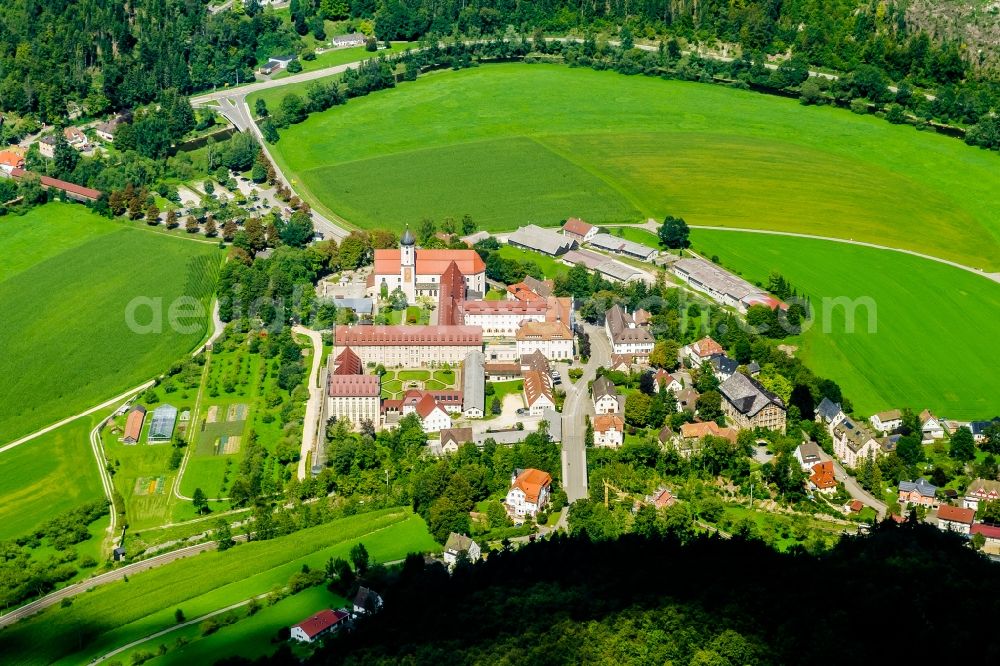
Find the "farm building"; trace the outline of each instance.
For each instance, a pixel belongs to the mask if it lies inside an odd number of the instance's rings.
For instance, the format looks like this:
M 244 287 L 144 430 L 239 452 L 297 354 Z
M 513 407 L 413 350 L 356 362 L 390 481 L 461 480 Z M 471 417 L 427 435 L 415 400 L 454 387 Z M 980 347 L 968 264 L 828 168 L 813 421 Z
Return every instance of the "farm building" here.
M 344 625 L 350 615 L 345 611 L 328 609 L 319 612 L 314 615 L 291 627 L 290 637 L 297 641 L 311 643 L 317 639 L 337 631 Z
M 649 261 L 658 255 L 658 250 L 629 240 L 604 233 L 597 233 L 589 240 L 589 244 L 593 247 L 610 252 L 623 255 L 644 261 Z
M 577 218 L 569 218 L 564 224 L 562 228 L 563 235 L 570 237 L 581 243 L 591 240 L 598 232 L 597 228 L 581 219 Z
M 136 405 L 133 409 L 129 411 L 124 430 L 123 442 L 127 444 L 134 444 L 138 442 L 143 424 L 146 416 L 146 409 L 141 405 Z
M 674 273 L 690 286 L 707 294 L 716 301 L 734 308 L 743 314 L 753 305 L 761 304 L 772 308 L 777 307 L 785 309 L 786 305 L 769 294 L 764 290 L 733 274 L 716 265 L 699 258 L 683 258 L 673 264 Z
M 89 202 L 96 201 L 101 195 L 101 191 L 43 175 L 38 175 L 20 168 L 15 168 L 10 171 L 10 176 L 16 180 L 37 175 L 41 186 L 43 190 L 54 189 L 63 192 L 67 198 L 81 202 Z
M 554 256 L 558 256 L 579 247 L 575 239 L 561 235 L 557 232 L 549 229 L 544 229 L 535 225 L 527 225 L 519 228 L 508 237 L 508 244 Z
M 148 442 L 160 442 L 169 441 L 173 434 L 178 412 L 177 408 L 168 404 L 163 404 L 153 411 L 151 423 L 147 439 Z

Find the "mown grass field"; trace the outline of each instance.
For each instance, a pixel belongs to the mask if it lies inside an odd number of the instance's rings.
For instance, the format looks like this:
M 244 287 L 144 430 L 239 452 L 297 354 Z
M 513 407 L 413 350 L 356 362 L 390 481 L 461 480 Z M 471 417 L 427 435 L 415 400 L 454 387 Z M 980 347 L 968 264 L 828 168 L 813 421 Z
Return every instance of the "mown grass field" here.
M 504 245 L 496 252 L 505 259 L 513 259 L 525 263 L 530 262 L 536 264 L 542 271 L 546 279 L 552 279 L 557 276 L 568 272 L 570 268 L 557 259 L 551 256 L 509 245 Z
M 283 133 L 273 152 L 299 191 L 315 204 L 365 228 L 469 214 L 486 230 L 510 229 L 525 223 L 554 224 L 574 214 L 595 223 L 628 222 L 670 214 L 683 216 L 690 224 L 784 230 L 858 239 L 925 252 L 996 270 L 1000 263 L 1000 162 L 995 154 L 965 146 L 963 142 L 833 108 L 807 108 L 792 100 L 697 83 L 669 81 L 551 65 L 504 64 L 430 75 L 314 116 Z
M 213 551 L 132 576 L 128 581 L 105 585 L 75 598 L 70 608 L 53 607 L 0 632 L 0 650 L 5 664 L 84 663 L 117 647 L 176 624 L 174 610 L 181 607 L 187 617 L 193 618 L 286 585 L 288 578 L 305 564 L 320 569 L 329 557 L 345 557 L 354 543 L 363 542 L 376 560 L 384 562 L 403 558 L 407 553 L 441 550 L 432 540 L 422 520 L 407 509 L 390 509 L 342 519 L 269 541 L 244 544 L 223 553 Z
M 209 302 L 222 256 L 215 247 L 122 227 L 97 216 L 79 205 L 49 204 L 25 216 L 0 219 L 0 256 L 5 257 L 0 286 L 0 307 L 5 322 L 0 331 L 0 378 L 0 439 L 3 443 L 84 409 L 162 372 L 171 361 L 188 352 L 205 336 L 210 321 Z M 140 297 L 163 314 L 160 332 L 138 333 L 130 329 L 126 316 L 130 302 Z M 168 308 L 183 295 L 201 302 L 205 316 L 182 321 L 191 328 L 185 333 L 169 325 Z M 150 323 L 151 307 L 141 307 L 134 312 L 138 323 Z M 33 249 L 26 255 L 15 254 L 26 242 Z
M 95 459 L 89 445 L 89 433 L 100 417 L 93 416 L 74 421 L 42 436 L 0 454 L 0 541 L 24 535 L 51 518 L 91 501 L 100 499 L 104 496 Z
M 764 280 L 771 271 L 778 271 L 811 299 L 815 322 L 801 337 L 799 354 L 813 371 L 836 380 L 863 415 L 895 407 L 929 408 L 939 416 L 962 419 L 987 418 L 1000 412 L 1000 377 L 996 370 L 996 340 L 1000 339 L 1000 284 L 966 271 L 906 254 L 827 241 L 737 232 L 693 230 L 692 237 L 696 249 L 705 254 L 717 254 L 724 266 L 737 270 L 752 281 Z M 823 298 L 872 299 L 877 315 L 877 330 L 868 332 L 866 308 L 858 307 L 854 333 L 846 332 L 845 308 L 835 308 L 827 316 L 823 310 Z

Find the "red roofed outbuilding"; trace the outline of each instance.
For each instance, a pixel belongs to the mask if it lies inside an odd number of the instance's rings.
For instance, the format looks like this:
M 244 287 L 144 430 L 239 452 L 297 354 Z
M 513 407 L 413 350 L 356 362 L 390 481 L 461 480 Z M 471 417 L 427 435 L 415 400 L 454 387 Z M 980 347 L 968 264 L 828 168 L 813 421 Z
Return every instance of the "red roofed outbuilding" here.
M 345 611 L 328 609 L 319 612 L 314 615 L 291 627 L 290 635 L 292 639 L 302 642 L 311 643 L 318 639 L 337 631 L 344 625 L 349 617 L 349 613 Z

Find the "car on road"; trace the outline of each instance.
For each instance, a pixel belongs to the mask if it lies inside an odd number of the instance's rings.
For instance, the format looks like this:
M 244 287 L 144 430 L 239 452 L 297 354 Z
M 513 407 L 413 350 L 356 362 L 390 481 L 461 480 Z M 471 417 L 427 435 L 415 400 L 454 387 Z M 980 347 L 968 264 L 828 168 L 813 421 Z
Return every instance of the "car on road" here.
M 517 415 L 523 415 L 521 416 L 528 414 L 528 410 L 525 408 L 519 408 L 515 411 Z

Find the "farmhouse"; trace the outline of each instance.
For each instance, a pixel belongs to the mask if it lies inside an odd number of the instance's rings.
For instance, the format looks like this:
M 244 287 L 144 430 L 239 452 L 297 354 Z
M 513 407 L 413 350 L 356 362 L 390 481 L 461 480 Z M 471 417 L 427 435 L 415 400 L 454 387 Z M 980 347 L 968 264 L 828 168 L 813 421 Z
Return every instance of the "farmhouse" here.
M 612 354 L 634 354 L 639 361 L 647 359 L 654 346 L 654 338 L 646 328 L 637 326 L 632 316 L 627 313 L 621 306 L 616 304 L 606 312 L 605 330 L 612 345 Z
M 400 249 L 375 249 L 374 270 L 371 279 L 372 286 L 380 292 L 383 284 L 390 293 L 399 287 L 409 303 L 414 303 L 419 295 L 438 299 L 443 276 L 453 262 L 465 281 L 466 293 L 462 297 L 472 294 L 482 295 L 486 292 L 485 264 L 477 253 L 472 249 L 451 250 L 429 249 L 417 249 L 413 233 L 407 228 L 401 240 Z
M 478 326 L 336 326 L 334 330 L 334 347 L 333 354 L 338 355 L 349 346 L 365 364 L 381 364 L 387 367 L 416 367 L 448 364 L 457 365 L 463 361 L 470 351 L 482 351 L 482 330 Z
M 885 434 L 899 428 L 902 424 L 902 416 L 900 410 L 894 409 L 887 411 L 881 412 L 872 416 L 870 420 L 871 425 L 878 431 Z
M 1000 482 L 994 480 L 976 479 L 970 483 L 965 493 L 963 503 L 963 507 L 978 511 L 980 503 L 1000 501 Z
M 78 150 L 82 149 L 87 146 L 88 141 L 86 136 L 82 130 L 74 126 L 69 126 L 64 129 L 63 134 L 69 145 Z
M 840 461 L 849 467 L 856 468 L 860 461 L 872 457 L 877 457 L 881 451 L 880 446 L 866 427 L 858 425 L 846 417 L 832 428 L 831 433 L 833 443 L 834 453 Z
M 523 373 L 523 390 L 528 412 L 531 416 L 541 416 L 546 409 L 555 409 L 555 404 L 548 376 L 534 370 L 528 370 Z
M 766 389 L 756 380 L 738 372 L 720 384 L 719 391 L 723 397 L 722 408 L 726 416 L 736 427 L 753 429 L 758 427 L 785 432 L 786 411 L 784 404 L 780 398 Z
M 171 439 L 175 425 L 178 411 L 176 407 L 168 404 L 162 404 L 153 411 L 151 423 L 147 436 L 147 442 L 165 442 Z
M 462 368 L 463 394 L 463 404 L 462 409 L 464 416 L 472 418 L 482 418 L 485 413 L 485 376 L 484 363 L 485 357 L 481 351 L 471 351 L 465 358 Z
M 352 604 L 352 608 L 354 615 L 374 614 L 382 607 L 383 603 L 381 596 L 369 588 L 364 586 L 360 586 L 355 596 Z
M 367 37 L 364 33 L 357 32 L 347 34 L 334 36 L 332 40 L 333 46 L 338 47 L 349 47 L 366 45 Z
M 617 414 L 601 414 L 596 416 L 593 421 L 594 441 L 594 446 L 602 447 L 617 448 L 623 444 L 624 428 L 624 423 L 622 418 Z
M 578 218 L 569 218 L 564 224 L 562 228 L 563 235 L 571 238 L 580 243 L 586 242 L 592 239 L 598 232 L 598 228 Z
M 919 417 L 921 425 L 922 440 L 925 444 L 944 437 L 944 428 L 940 420 L 931 412 L 925 409 L 921 413 Z
M 447 428 L 440 431 L 440 447 L 442 453 L 455 453 L 463 444 L 474 441 L 472 428 Z
M 562 322 L 543 321 L 545 322 L 528 321 L 521 324 L 515 335 L 517 352 L 520 357 L 535 351 L 540 351 L 548 360 L 572 359 L 574 354 L 573 336 L 566 324 Z
M 593 401 L 596 415 L 622 413 L 624 408 L 624 397 L 618 393 L 614 384 L 605 376 L 600 376 L 592 384 Z
M 443 558 L 449 568 L 453 568 L 461 559 L 471 563 L 478 561 L 481 557 L 481 548 L 476 542 L 466 535 L 452 532 L 449 536 L 444 547 Z
M 129 412 L 127 417 L 122 441 L 126 444 L 135 444 L 138 442 L 143 424 L 146 416 L 146 409 L 141 405 L 135 405 Z
M 969 536 L 976 512 L 971 509 L 942 504 L 938 509 L 937 516 L 937 525 L 940 530 L 954 532 Z
M 548 473 L 537 469 L 515 469 L 511 479 L 511 487 L 506 497 L 505 504 L 509 513 L 516 517 L 522 517 L 526 515 L 534 516 L 548 504 L 552 479 Z
M 358 428 L 365 419 L 377 426 L 379 422 L 381 389 L 381 381 L 379 375 L 341 374 L 329 374 L 327 380 L 327 418 L 334 417 L 338 420 L 345 420 Z
M 118 126 L 123 123 L 123 118 L 119 116 L 97 125 L 94 130 L 98 137 L 107 142 L 113 142 Z
M 827 494 L 835 493 L 837 485 L 834 473 L 834 466 L 832 461 L 826 461 L 814 465 L 811 469 L 811 474 L 809 478 L 809 483 L 812 488 L 819 492 Z
M 311 643 L 316 640 L 339 630 L 349 616 L 347 612 L 339 610 L 335 611 L 328 609 L 319 612 L 291 627 L 290 637 L 294 640 L 307 643 Z
M 920 505 L 932 507 L 937 507 L 936 493 L 938 488 L 923 478 L 919 478 L 916 482 L 904 481 L 899 482 L 898 487 L 898 500 L 901 506 L 914 505 Z
M 536 251 L 553 256 L 558 256 L 578 247 L 577 241 L 572 238 L 561 235 L 555 231 L 542 228 L 532 224 L 520 227 L 508 237 L 508 244 L 514 246 Z
M 590 238 L 589 244 L 593 247 L 610 252 L 626 256 L 643 261 L 649 261 L 658 255 L 658 250 L 626 239 L 617 237 L 604 233 L 597 233 Z
M 704 362 L 709 362 L 712 357 L 725 354 L 725 350 L 720 344 L 710 337 L 707 336 L 681 349 L 681 360 L 687 360 L 688 364 L 693 368 L 699 368 Z

